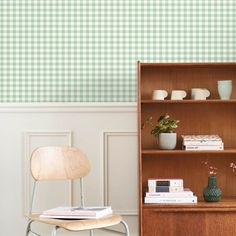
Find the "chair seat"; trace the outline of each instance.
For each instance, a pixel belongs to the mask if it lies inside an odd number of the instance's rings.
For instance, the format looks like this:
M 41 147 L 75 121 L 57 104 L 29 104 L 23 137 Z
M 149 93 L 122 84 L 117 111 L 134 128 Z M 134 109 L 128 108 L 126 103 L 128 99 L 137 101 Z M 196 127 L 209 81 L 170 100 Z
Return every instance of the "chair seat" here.
M 87 230 L 100 228 L 112 226 L 120 223 L 122 219 L 121 215 L 117 215 L 113 214 L 99 219 L 79 220 L 67 220 L 55 219 L 43 218 L 36 214 L 31 215 L 27 217 L 34 221 L 35 221 L 52 225 L 58 226 L 67 230 L 74 231 Z

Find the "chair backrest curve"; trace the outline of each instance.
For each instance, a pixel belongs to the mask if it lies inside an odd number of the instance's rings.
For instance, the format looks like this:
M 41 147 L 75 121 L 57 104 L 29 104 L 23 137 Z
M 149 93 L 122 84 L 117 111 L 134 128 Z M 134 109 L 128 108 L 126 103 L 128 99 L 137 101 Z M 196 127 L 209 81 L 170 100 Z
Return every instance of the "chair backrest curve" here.
M 48 147 L 41 147 L 36 149 L 32 154 L 31 159 L 30 166 L 32 177 L 36 180 L 52 180 L 73 179 L 77 179 L 88 175 L 91 169 L 90 163 L 86 156 L 80 149 L 74 147 L 70 147 L 50 146 Z

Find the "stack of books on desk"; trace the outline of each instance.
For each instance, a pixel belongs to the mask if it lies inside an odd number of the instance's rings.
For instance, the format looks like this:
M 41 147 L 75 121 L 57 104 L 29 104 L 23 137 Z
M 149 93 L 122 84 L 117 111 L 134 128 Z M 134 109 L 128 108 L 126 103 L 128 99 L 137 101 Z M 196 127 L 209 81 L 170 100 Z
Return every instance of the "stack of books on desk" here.
M 182 146 L 184 150 L 188 151 L 192 151 L 197 150 L 195 151 L 210 150 L 224 150 L 224 144 L 221 138 L 217 135 L 182 135 L 183 143 L 182 141 Z
M 183 179 L 148 179 L 148 192 L 146 192 L 146 195 L 144 199 L 144 203 L 165 203 L 170 204 L 183 203 L 197 203 L 197 198 L 190 189 L 184 188 L 183 183 Z

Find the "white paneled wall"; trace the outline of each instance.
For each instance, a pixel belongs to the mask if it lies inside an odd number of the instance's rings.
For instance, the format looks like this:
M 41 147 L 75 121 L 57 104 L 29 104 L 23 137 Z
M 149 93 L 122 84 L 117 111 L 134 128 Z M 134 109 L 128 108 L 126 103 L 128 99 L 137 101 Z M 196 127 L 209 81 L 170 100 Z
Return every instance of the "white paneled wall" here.
M 115 212 L 122 214 L 129 224 L 132 236 L 138 236 L 138 196 L 137 192 L 138 186 L 137 181 L 138 177 L 137 144 L 137 119 L 136 104 L 130 103 L 81 104 L 77 103 L 61 104 L 0 104 L 0 119 L 1 161 L 0 170 L 1 192 L 0 236 L 25 236 L 25 228 L 27 221 L 24 216 L 29 211 L 30 194 L 32 187 L 32 181 L 29 170 L 30 153 L 39 146 L 52 145 L 71 145 L 79 147 L 86 153 L 92 163 L 92 172 L 85 180 L 86 205 L 112 205 Z M 78 204 L 79 188 L 78 181 L 57 181 L 50 183 L 39 183 L 36 211 L 59 205 Z M 34 226 L 45 235 L 50 235 L 50 227 Z M 88 232 L 67 234 L 63 231 L 59 231 L 58 235 L 88 235 Z M 109 235 L 100 231 L 97 235 Z
M 138 215 L 138 208 L 137 191 L 136 191 L 138 184 L 137 172 L 138 168 L 137 155 L 137 136 L 136 132 L 123 131 L 115 132 L 117 131 L 104 132 L 104 158 L 105 170 L 104 174 L 105 184 L 104 194 L 105 198 L 105 205 L 111 205 L 116 212 L 123 215 Z M 123 189 L 126 191 L 119 191 Z M 122 173 L 128 173 L 126 175 Z

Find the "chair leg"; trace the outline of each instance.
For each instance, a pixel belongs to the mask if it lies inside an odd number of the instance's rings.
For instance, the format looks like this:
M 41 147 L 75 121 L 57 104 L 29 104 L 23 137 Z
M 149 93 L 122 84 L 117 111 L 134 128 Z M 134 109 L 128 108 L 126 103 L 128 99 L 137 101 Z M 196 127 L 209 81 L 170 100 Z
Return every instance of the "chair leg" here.
M 26 232 L 26 236 L 28 236 L 31 229 L 31 225 L 33 221 L 34 220 L 30 220 L 27 225 Z
M 94 236 L 94 231 L 92 230 L 90 230 L 90 236 Z
M 129 228 L 126 222 L 122 220 L 120 223 L 123 225 L 126 231 L 126 236 L 130 236 Z
M 54 226 L 52 232 L 52 236 L 56 236 L 57 232 L 57 230 L 59 227 L 58 226 Z

